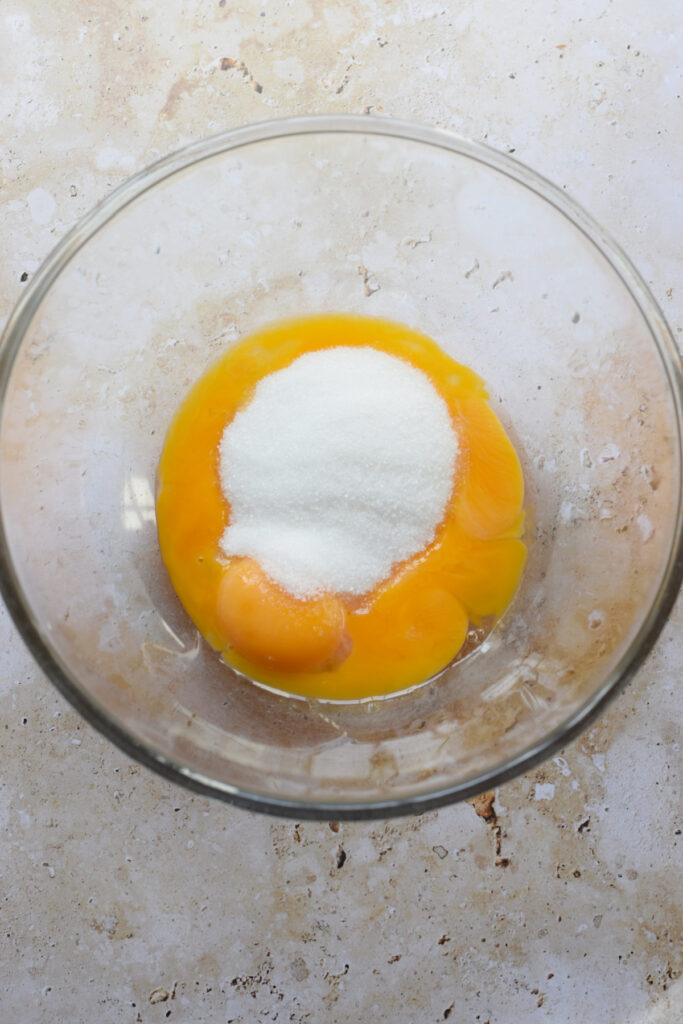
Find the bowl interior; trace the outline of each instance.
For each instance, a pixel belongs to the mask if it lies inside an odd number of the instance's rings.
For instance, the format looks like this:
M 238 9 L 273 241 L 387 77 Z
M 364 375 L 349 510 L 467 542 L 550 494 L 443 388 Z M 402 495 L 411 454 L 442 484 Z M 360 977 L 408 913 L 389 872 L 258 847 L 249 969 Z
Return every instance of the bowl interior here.
M 341 132 L 313 126 L 289 135 L 266 128 L 238 144 L 229 136 L 187 158 L 149 188 L 150 177 L 109 202 L 98 230 L 58 256 L 54 281 L 37 289 L 7 341 L 0 447 L 1 510 L 7 548 L 5 592 L 40 658 L 71 699 L 126 748 L 178 778 L 270 807 L 304 813 L 387 813 L 480 788 L 561 739 L 637 660 L 669 593 L 680 488 L 680 439 L 675 389 L 660 343 L 666 329 L 644 315 L 637 282 L 603 255 L 600 239 L 534 176 L 469 144 L 430 133 L 376 127 L 359 119 Z M 399 320 L 424 332 L 486 379 L 494 405 L 521 453 L 527 488 L 529 563 L 513 605 L 481 649 L 434 682 L 401 697 L 349 706 L 292 700 L 255 687 L 228 669 L 200 638 L 170 588 L 157 548 L 154 505 L 155 471 L 166 427 L 189 386 L 228 345 L 269 321 L 323 311 L 356 312 Z

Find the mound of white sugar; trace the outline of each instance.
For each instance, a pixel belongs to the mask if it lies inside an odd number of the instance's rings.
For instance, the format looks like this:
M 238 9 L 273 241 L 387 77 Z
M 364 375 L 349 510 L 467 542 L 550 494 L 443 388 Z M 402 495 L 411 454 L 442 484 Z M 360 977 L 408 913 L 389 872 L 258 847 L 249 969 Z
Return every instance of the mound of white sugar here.
M 361 595 L 388 577 L 394 565 L 420 552 L 432 539 L 444 515 L 452 488 L 459 446 L 446 405 L 424 373 L 402 360 L 371 348 L 340 347 L 303 354 L 288 367 L 261 379 L 250 402 L 225 429 L 220 446 L 220 474 L 223 491 L 232 511 L 220 545 L 228 556 L 248 556 L 258 561 L 267 575 L 296 597 L 304 598 L 323 591 Z

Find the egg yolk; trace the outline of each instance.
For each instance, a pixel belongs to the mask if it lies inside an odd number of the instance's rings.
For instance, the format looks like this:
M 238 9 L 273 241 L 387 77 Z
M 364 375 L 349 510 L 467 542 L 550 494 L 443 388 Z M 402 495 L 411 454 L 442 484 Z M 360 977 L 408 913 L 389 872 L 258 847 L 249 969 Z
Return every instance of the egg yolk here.
M 198 629 L 229 665 L 254 680 L 294 694 L 334 700 L 355 700 L 404 690 L 437 675 L 457 657 L 473 628 L 489 630 L 512 600 L 525 564 L 522 471 L 514 448 L 488 402 L 483 382 L 473 371 L 449 358 L 431 339 L 394 322 L 347 315 L 327 315 L 291 321 L 263 331 L 232 347 L 193 387 L 170 425 L 159 464 L 157 488 L 157 522 L 161 553 L 176 592 Z M 342 346 L 369 346 L 410 363 L 425 374 L 448 407 L 458 440 L 459 454 L 452 495 L 436 537 L 420 554 L 396 567 L 388 580 L 360 598 L 328 593 L 305 600 L 294 597 L 268 577 L 253 558 L 224 556 L 219 543 L 230 518 L 230 509 L 220 486 L 218 449 L 225 427 L 249 400 L 260 379 L 286 367 L 304 353 Z
M 343 604 L 333 596 L 327 595 L 315 599 L 294 601 L 265 575 L 258 563 L 249 558 L 235 559 L 225 572 L 218 589 L 216 613 L 218 624 L 235 648 L 256 665 L 291 672 L 316 672 L 331 668 L 346 657 L 350 650 L 350 641 L 345 629 L 346 614 Z

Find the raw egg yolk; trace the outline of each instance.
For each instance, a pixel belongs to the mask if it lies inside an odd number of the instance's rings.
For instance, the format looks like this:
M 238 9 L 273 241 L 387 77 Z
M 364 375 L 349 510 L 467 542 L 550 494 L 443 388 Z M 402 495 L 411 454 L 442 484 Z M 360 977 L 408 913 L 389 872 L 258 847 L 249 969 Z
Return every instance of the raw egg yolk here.
M 345 701 L 373 697 L 410 688 L 438 674 L 459 655 L 473 626 L 490 629 L 512 600 L 525 564 L 522 472 L 515 449 L 488 403 L 483 381 L 473 372 L 450 358 L 430 339 L 397 323 L 357 316 L 328 315 L 287 322 L 254 335 L 231 348 L 193 387 L 168 430 L 158 470 L 157 521 L 162 557 L 179 598 L 202 634 L 230 665 L 247 676 L 281 690 L 310 697 Z M 326 593 L 309 600 L 296 599 L 267 577 L 257 562 L 247 558 L 225 558 L 219 543 L 231 515 L 219 481 L 218 448 L 225 427 L 249 400 L 260 378 L 286 367 L 305 352 L 353 345 L 372 347 L 407 361 L 426 374 L 449 408 L 460 448 L 452 496 L 436 538 L 421 554 L 399 566 L 376 590 L 360 598 Z
M 281 672 L 316 672 L 331 668 L 349 653 L 350 641 L 345 628 L 345 608 L 335 596 L 327 595 L 310 600 L 295 600 L 266 577 L 259 565 L 252 559 L 234 559 L 225 571 L 218 588 L 216 614 L 218 623 L 232 647 L 255 664 Z

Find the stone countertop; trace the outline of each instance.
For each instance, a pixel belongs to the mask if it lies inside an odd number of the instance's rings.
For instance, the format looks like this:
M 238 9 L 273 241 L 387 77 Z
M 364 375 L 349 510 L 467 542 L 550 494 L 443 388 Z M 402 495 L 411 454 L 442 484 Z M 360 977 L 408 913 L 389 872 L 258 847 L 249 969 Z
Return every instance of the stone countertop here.
M 683 607 L 680 602 L 653 653 L 627 690 L 593 728 L 552 760 L 480 801 L 390 823 L 298 824 L 261 817 L 188 794 L 133 763 L 77 717 L 33 664 L 5 613 L 0 614 L 2 664 L 0 1017 L 5 1024 L 163 1022 L 231 1024 L 373 1021 L 514 1024 L 667 1024 L 682 1019 L 680 849 L 680 746 Z M 325 111 L 382 114 L 441 125 L 509 152 L 570 192 L 617 238 L 643 274 L 678 337 L 683 323 L 680 205 L 683 159 L 680 3 L 668 0 L 647 7 L 636 0 L 503 5 L 495 0 L 295 0 L 96 3 L 3 0 L 0 10 L 0 220 L 4 242 L 0 271 L 0 318 L 4 319 L 42 259 L 68 228 L 125 177 L 182 144 L 227 127 L 278 116 Z

